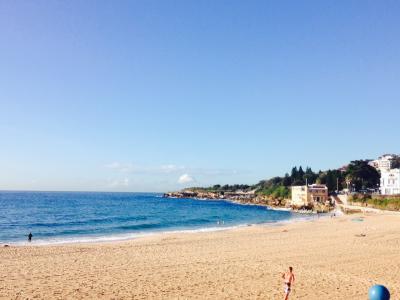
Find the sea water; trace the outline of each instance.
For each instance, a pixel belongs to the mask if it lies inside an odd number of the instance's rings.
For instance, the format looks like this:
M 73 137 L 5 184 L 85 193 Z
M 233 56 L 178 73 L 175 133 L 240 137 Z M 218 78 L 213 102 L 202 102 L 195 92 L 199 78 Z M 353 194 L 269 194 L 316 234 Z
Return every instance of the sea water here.
M 288 211 L 276 210 L 269 209 L 265 206 L 243 205 L 221 200 L 203 200 L 163 198 L 161 194 L 151 193 L 120 193 L 98 192 L 0 192 L 0 244 L 27 244 L 27 235 L 32 232 L 33 236 L 32 244 L 44 244 L 78 242 L 107 241 L 128 239 L 150 234 L 173 231 L 200 231 L 223 230 L 231 227 L 265 223 L 274 223 L 293 220 L 304 217 Z

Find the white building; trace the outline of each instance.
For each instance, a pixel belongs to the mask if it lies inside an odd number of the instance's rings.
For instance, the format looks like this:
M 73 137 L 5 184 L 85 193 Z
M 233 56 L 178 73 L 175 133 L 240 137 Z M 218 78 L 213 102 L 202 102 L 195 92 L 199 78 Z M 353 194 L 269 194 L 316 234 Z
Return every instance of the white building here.
M 392 161 L 395 158 L 391 155 L 389 155 L 388 154 L 380 157 L 376 160 L 370 162 L 370 165 L 374 167 L 379 170 L 389 170 L 391 169 Z
M 381 194 L 384 195 L 391 195 L 400 194 L 400 169 L 381 169 L 380 190 Z

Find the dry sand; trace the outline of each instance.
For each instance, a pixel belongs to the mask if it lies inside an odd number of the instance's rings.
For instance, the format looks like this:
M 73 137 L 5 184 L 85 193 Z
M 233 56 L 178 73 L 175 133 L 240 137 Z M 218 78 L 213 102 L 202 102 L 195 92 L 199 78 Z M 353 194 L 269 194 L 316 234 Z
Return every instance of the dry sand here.
M 218 232 L 198 233 L 162 234 L 130 241 L 98 244 L 76 244 L 54 246 L 0 247 L 0 299 L 80 299 L 84 298 L 125 299 L 283 299 L 283 289 L 281 274 L 290 265 L 294 267 L 296 278 L 291 299 L 367 299 L 368 288 L 375 283 L 383 283 L 390 289 L 393 299 L 400 299 L 400 215 L 366 215 L 363 222 L 351 221 L 358 216 L 349 216 L 276 226 L 255 226 Z M 365 237 L 355 236 L 366 233 Z

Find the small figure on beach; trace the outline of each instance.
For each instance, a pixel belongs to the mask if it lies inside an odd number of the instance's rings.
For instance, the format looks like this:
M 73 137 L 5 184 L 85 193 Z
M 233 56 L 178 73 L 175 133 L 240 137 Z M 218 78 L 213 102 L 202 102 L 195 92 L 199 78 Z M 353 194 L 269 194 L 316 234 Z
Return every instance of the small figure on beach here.
M 289 271 L 282 274 L 282 278 L 284 279 L 285 289 L 285 296 L 284 300 L 288 300 L 291 289 L 292 286 L 295 280 L 295 278 L 292 267 L 289 267 Z
M 31 242 L 32 241 L 32 237 L 33 237 L 32 233 L 30 232 L 28 236 L 28 242 Z

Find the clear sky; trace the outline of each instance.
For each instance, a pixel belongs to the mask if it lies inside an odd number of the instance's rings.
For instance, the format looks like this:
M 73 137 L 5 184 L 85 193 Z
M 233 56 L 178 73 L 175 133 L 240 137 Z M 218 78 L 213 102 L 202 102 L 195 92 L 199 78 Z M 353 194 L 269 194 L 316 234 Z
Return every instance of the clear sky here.
M 251 183 L 287 172 L 295 165 L 311 166 L 315 170 L 339 167 L 353 159 L 374 158 L 384 153 L 400 153 L 400 1 L 163 1 L 0 1 L 0 189 L 53 190 L 164 191 L 195 185 Z

